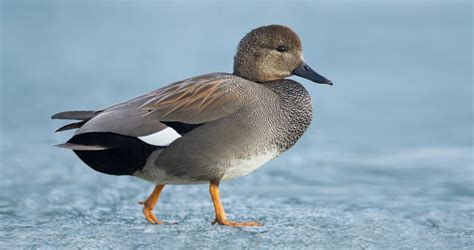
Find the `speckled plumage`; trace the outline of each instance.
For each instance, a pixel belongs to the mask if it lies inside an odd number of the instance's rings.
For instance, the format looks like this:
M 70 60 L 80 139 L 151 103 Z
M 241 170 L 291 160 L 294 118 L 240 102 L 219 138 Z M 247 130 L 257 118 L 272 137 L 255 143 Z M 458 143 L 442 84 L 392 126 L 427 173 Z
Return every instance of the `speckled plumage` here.
M 279 121 L 276 125 L 279 134 L 273 142 L 279 149 L 281 153 L 293 146 L 306 130 L 309 126 L 311 122 L 313 113 L 312 108 L 311 97 L 302 84 L 292 80 L 286 79 L 279 81 L 271 82 L 263 84 L 279 95 L 282 102 L 278 108 L 282 111 L 279 112 L 280 116 Z

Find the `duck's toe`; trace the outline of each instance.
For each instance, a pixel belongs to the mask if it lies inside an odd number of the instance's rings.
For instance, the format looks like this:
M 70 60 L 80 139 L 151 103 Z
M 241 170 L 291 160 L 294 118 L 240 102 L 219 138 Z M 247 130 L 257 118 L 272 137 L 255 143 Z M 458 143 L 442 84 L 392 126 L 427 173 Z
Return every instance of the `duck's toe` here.
M 218 223 L 219 225 L 235 227 L 256 227 L 263 226 L 263 224 L 257 221 L 240 222 L 236 222 L 227 220 L 223 221 L 214 220 L 212 223 L 213 224 Z
M 139 202 L 139 204 L 144 205 L 143 212 L 144 215 L 147 221 L 152 224 L 162 224 L 162 222 L 157 219 L 153 212 L 153 208 L 147 205 L 146 201 L 141 201 L 143 202 Z

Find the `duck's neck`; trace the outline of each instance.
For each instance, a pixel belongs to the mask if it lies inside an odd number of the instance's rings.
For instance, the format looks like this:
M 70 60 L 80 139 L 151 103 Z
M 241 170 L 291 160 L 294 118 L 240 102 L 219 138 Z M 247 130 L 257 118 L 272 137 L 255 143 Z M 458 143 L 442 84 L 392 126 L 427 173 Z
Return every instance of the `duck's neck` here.
M 266 67 L 261 64 L 254 58 L 249 58 L 243 55 L 237 54 L 234 60 L 233 75 L 255 82 L 260 83 L 272 81 L 284 78 L 277 75 L 273 72 L 269 71 Z
M 250 81 L 256 82 L 258 83 L 263 82 L 261 78 L 256 70 L 252 70 L 245 68 L 237 66 L 234 63 L 234 70 L 232 74 L 239 77 L 243 78 Z

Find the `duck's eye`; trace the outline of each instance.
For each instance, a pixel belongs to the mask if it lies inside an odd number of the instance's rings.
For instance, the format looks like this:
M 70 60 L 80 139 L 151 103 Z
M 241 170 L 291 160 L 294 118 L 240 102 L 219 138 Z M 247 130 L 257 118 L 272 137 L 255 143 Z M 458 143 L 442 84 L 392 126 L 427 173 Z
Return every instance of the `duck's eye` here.
M 277 51 L 282 52 L 283 52 L 287 51 L 287 47 L 283 46 L 279 46 L 278 48 L 277 46 Z

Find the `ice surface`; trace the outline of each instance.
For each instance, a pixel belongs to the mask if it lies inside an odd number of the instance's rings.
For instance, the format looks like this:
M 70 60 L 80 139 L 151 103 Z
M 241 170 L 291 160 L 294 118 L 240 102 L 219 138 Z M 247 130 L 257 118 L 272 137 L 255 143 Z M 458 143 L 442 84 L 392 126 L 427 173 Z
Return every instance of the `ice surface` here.
M 319 160 L 315 157 L 306 157 L 302 148 L 294 151 L 245 178 L 222 183 L 221 195 L 229 218 L 237 220 L 259 220 L 265 224 L 260 228 L 229 228 L 211 225 L 213 210 L 206 186 L 166 186 L 156 209 L 156 215 L 167 225 L 150 225 L 144 219 L 137 201 L 144 200 L 153 186 L 131 177 L 113 177 L 97 174 L 82 165 L 70 154 L 53 152 L 49 149 L 39 150 L 26 158 L 16 157 L 2 162 L 6 166 L 29 166 L 25 167 L 9 167 L 2 173 L 11 178 L 3 180 L 0 206 L 1 240 L 3 246 L 19 247 L 170 248 L 220 248 L 224 247 L 237 248 L 386 248 L 460 249 L 472 247 L 473 216 L 471 176 L 467 176 L 472 159 L 467 155 L 453 160 L 457 169 L 445 168 L 432 159 L 426 157 L 427 166 L 415 166 L 407 159 L 403 167 L 335 164 L 329 160 Z
M 362 2 L 336 1 L 285 3 L 233 3 L 229 5 L 213 3 L 163 3 L 147 1 L 124 3 L 75 1 L 34 3 L 25 1 L 2 1 L 2 11 L 0 169 L 0 248 L 138 248 L 315 249 L 472 249 L 474 244 L 474 192 L 472 86 L 472 5 L 469 1 L 431 2 L 419 1 L 366 1 Z M 137 179 L 102 175 L 89 169 L 70 152 L 51 146 L 65 141 L 71 133 L 52 134 L 62 123 L 49 120 L 50 115 L 63 110 L 99 108 L 143 93 L 179 79 L 212 71 L 231 71 L 231 60 L 238 39 L 251 28 L 267 23 L 282 23 L 293 27 L 302 37 L 307 62 L 334 82 L 335 86 L 317 86 L 298 78 L 311 92 L 316 116 L 308 132 L 293 149 L 250 175 L 221 185 L 222 200 L 229 218 L 236 220 L 259 220 L 265 224 L 259 228 L 230 228 L 212 225 L 213 211 L 207 186 L 166 186 L 154 214 L 167 225 L 150 225 L 144 219 L 138 202 L 146 198 L 154 186 Z

